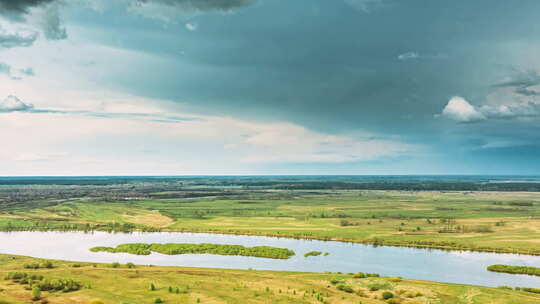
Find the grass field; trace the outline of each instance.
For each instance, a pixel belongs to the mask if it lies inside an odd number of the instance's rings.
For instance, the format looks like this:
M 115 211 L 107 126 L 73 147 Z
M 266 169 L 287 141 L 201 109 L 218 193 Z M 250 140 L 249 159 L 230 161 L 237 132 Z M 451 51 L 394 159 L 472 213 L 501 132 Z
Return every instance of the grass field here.
M 24 265 L 43 264 L 43 260 L 11 255 L 0 255 L 0 276 L 4 277 L 11 272 L 21 272 L 40 275 L 48 279 L 70 279 L 80 283 L 83 288 L 77 291 L 65 292 L 42 292 L 39 299 L 33 303 L 70 304 L 109 303 L 129 303 L 136 304 L 155 303 L 158 298 L 164 303 L 345 303 L 461 303 L 508 303 L 523 304 L 540 302 L 540 294 L 504 289 L 440 283 L 383 277 L 358 278 L 352 274 L 327 274 L 237 270 L 204 269 L 169 267 L 133 266 L 105 264 L 98 264 L 52 261 L 53 268 L 35 269 L 26 269 Z M 19 304 L 32 302 L 32 292 L 28 284 L 21 284 L 10 280 L 0 279 L 0 299 L 7 303 Z M 390 292 L 395 300 L 383 300 L 384 292 Z
M 220 195 L 195 198 L 172 198 L 147 200 L 131 199 L 107 201 L 80 199 L 71 199 L 43 207 L 13 210 L 0 214 L 0 228 L 4 230 L 11 229 L 56 229 L 74 224 L 80 230 L 86 225 L 127 225 L 128 229 L 158 229 L 164 231 L 200 231 L 230 233 L 271 235 L 352 241 L 389 245 L 426 247 L 540 254 L 540 194 L 533 192 L 509 192 L 369 191 L 352 190 L 320 191 L 295 191 L 279 190 L 255 191 L 245 190 L 228 196 L 224 190 Z

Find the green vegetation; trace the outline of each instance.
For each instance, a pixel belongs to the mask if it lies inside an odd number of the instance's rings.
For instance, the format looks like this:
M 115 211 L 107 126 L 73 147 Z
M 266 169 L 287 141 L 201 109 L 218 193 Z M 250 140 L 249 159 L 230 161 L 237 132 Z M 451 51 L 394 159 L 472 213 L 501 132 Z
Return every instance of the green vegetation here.
M 4 303 L 15 304 L 31 303 L 39 288 L 39 303 L 60 304 L 90 304 L 155 303 L 156 298 L 165 303 L 196 303 L 199 298 L 200 303 L 239 303 L 256 304 L 260 303 L 295 304 L 318 303 L 346 304 L 351 303 L 378 304 L 390 303 L 385 298 L 386 292 L 392 293 L 395 303 L 421 304 L 425 303 L 460 304 L 465 296 L 472 303 L 510 304 L 514 303 L 527 304 L 540 303 L 540 295 L 532 288 L 505 289 L 453 284 L 449 284 L 403 279 L 397 282 L 388 277 L 366 277 L 359 279 L 353 274 L 337 274 L 282 272 L 247 270 L 206 269 L 175 267 L 144 266 L 111 268 L 110 264 L 78 263 L 82 267 L 72 268 L 73 262 L 61 261 L 52 261 L 55 267 L 50 269 L 25 269 L 24 264 L 42 264 L 44 260 L 10 255 L 0 255 L 0 271 L 8 280 L 0 280 L 0 296 Z M 378 285 L 378 291 L 369 289 Z M 328 284 L 331 280 L 337 284 Z
M 186 244 L 174 243 L 162 244 L 156 243 L 152 244 L 138 243 L 133 243 L 129 244 L 123 244 L 119 245 L 114 248 L 110 247 L 96 247 L 89 249 L 94 252 L 129 253 L 139 255 L 148 255 L 153 252 L 170 255 L 193 254 L 206 254 L 229 255 L 246 256 L 279 259 L 287 259 L 296 254 L 294 251 L 288 249 L 265 246 L 247 247 L 239 245 L 205 244 Z
M 306 253 L 305 252 L 304 257 L 316 256 L 319 256 L 323 254 L 321 251 L 311 251 Z
M 527 192 L 409 191 L 419 184 L 402 185 L 404 190 L 398 191 L 364 190 L 347 190 L 343 183 L 329 182 L 323 190 L 320 182 L 269 180 L 218 179 L 189 179 L 168 181 L 157 179 L 151 182 L 118 184 L 110 185 L 96 181 L 83 185 L 0 185 L 0 230 L 9 231 L 30 230 L 95 230 L 127 232 L 132 231 L 180 231 L 259 235 L 357 242 L 379 246 L 383 245 L 528 254 L 540 254 L 536 239 L 540 238 L 540 205 L 537 193 Z M 509 185 L 496 185 L 503 188 Z
M 495 265 L 491 265 L 487 267 L 487 270 L 494 272 L 498 272 L 514 274 L 524 274 L 529 275 L 540 276 L 540 268 L 536 267 L 524 266 L 514 266 L 497 264 Z
M 220 178 L 112 178 L 50 179 L 35 181 L 25 179 L 0 181 L 0 231 L 90 231 L 97 230 L 114 232 L 149 231 L 205 232 L 247 235 L 258 235 L 353 242 L 365 244 L 529 254 L 540 254 L 540 199 L 536 191 L 540 191 L 540 183 L 488 183 L 471 179 L 405 181 L 401 180 L 380 181 L 375 178 L 337 177 L 272 177 L 265 178 L 224 177 Z M 321 274 L 136 266 L 131 263 L 93 264 L 42 260 L 20 257 L 0 255 L 0 272 L 18 278 L 0 281 L 0 303 L 28 303 L 35 299 L 53 304 L 124 303 L 155 303 L 158 299 L 165 303 L 399 303 L 540 303 L 538 289 L 527 287 L 489 288 L 418 281 L 367 273 L 347 274 Z M 288 258 L 295 253 L 283 248 L 259 247 L 252 248 L 207 244 L 124 244 L 114 248 L 102 247 L 93 250 L 139 254 L 154 252 L 167 254 L 202 253 L 244 255 L 277 258 Z M 499 265 L 493 271 L 534 274 L 531 270 Z M 316 252 L 305 256 L 324 255 L 328 253 Z
M 30 289 L 33 290 L 34 295 L 38 294 L 37 289 L 40 295 L 40 291 L 56 291 L 69 292 L 78 290 L 82 288 L 81 284 L 71 279 L 59 278 L 53 279 L 45 278 L 43 275 L 31 274 L 23 272 L 11 272 L 6 275 L 5 279 L 23 285 L 29 285 Z

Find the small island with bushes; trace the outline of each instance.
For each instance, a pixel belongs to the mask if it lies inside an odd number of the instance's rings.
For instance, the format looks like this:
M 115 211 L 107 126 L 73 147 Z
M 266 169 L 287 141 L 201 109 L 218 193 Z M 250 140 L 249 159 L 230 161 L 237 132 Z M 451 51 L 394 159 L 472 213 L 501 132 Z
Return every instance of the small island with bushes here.
M 247 247 L 239 245 L 207 244 L 209 243 L 199 244 L 171 243 L 164 244 L 156 243 L 149 244 L 145 243 L 132 243 L 130 244 L 122 244 L 115 247 L 106 247 L 100 246 L 89 249 L 93 252 L 127 253 L 139 255 L 148 255 L 154 252 L 169 255 L 194 254 L 208 254 L 225 255 L 246 256 L 266 258 L 277 259 L 288 259 L 296 254 L 290 249 L 265 246 Z
M 328 252 L 324 252 L 324 253 L 320 251 L 311 251 L 306 253 L 305 252 L 304 257 L 317 256 L 323 255 L 324 256 L 328 256 L 329 254 Z
M 514 274 L 523 274 L 527 275 L 540 276 L 540 268 L 536 267 L 526 266 L 513 266 L 509 265 L 495 264 L 496 265 L 491 265 L 487 267 L 488 271 L 505 273 Z

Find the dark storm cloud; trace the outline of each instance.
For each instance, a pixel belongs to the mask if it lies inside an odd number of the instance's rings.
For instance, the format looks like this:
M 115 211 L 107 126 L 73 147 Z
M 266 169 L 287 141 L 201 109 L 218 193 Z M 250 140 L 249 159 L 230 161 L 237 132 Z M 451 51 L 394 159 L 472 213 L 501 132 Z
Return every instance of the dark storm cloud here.
M 514 88 L 514 92 L 521 95 L 528 96 L 533 96 L 540 95 L 540 92 L 529 88 L 535 86 L 540 85 L 540 76 L 537 71 L 533 70 L 529 70 L 527 71 L 519 71 L 517 72 L 506 80 L 496 84 L 494 87 L 502 88 L 507 87 Z
M 174 6 L 185 9 L 189 10 L 208 11 L 226 11 L 241 7 L 247 6 L 255 2 L 255 0 L 136 0 L 136 3 L 140 4 L 149 3 L 156 3 L 165 5 L 170 6 Z
M 31 8 L 40 6 L 48 4 L 57 1 L 55 0 L 0 0 L 0 14 L 18 18 L 22 15 L 26 14 Z
M 60 18 L 59 9 L 58 5 L 53 5 L 46 10 L 43 17 L 42 23 L 42 27 L 45 37 L 49 40 L 60 40 L 65 39 L 68 37 L 66 28 L 64 27 Z
M 34 43 L 38 37 L 38 33 L 33 31 L 6 32 L 0 26 L 0 48 L 28 47 L 34 44 Z

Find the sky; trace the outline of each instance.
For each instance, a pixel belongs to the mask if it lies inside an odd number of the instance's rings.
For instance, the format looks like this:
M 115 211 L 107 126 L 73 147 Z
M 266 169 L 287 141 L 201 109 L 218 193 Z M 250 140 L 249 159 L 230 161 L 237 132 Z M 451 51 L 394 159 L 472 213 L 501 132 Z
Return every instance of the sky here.
M 540 0 L 475 0 L 434 1 L 428 0 L 11 0 L 0 0 L 0 176 L 42 175 L 214 175 L 323 174 L 538 174 L 540 170 L 540 20 Z

